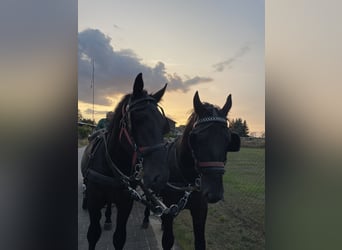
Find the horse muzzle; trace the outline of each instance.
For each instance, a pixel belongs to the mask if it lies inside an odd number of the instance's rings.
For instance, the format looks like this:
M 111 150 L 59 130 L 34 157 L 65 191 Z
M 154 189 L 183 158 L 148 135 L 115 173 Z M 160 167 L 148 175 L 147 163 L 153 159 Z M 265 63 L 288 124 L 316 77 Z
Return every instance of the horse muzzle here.
M 208 202 L 209 203 L 216 203 L 221 200 L 223 199 L 223 192 L 219 193 L 208 193 L 203 195 L 205 195 Z
M 223 186 L 222 174 L 203 174 L 201 177 L 201 182 L 202 193 L 209 203 L 216 203 L 221 200 L 223 199 L 223 195 L 224 191 Z

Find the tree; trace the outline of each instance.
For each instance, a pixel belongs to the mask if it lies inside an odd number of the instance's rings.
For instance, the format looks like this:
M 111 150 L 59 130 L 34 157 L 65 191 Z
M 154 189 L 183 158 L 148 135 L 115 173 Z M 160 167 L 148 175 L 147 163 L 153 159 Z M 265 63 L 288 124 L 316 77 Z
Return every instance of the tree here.
M 82 121 L 80 120 L 83 119 L 80 109 L 78 109 L 78 121 Z
M 78 138 L 81 139 L 87 138 L 93 131 L 93 127 L 91 126 L 83 125 L 79 125 L 78 128 Z M 95 121 L 94 121 L 90 119 L 83 118 L 83 117 L 80 110 L 78 108 L 78 121 L 81 122 L 88 124 L 95 125 Z
M 248 137 L 249 131 L 249 129 L 246 120 L 243 121 L 241 118 L 237 118 L 236 120 L 232 119 L 230 122 L 229 128 L 234 132 L 238 134 L 241 137 Z
M 243 121 L 244 134 L 247 138 L 249 135 L 249 128 L 248 128 L 246 120 Z
M 261 136 L 261 138 L 265 138 L 265 131 L 262 131 Z

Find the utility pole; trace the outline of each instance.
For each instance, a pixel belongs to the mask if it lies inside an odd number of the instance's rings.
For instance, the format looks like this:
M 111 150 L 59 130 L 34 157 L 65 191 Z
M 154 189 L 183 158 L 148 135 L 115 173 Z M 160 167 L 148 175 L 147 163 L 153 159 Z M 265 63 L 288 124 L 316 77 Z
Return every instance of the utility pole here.
M 92 58 L 92 71 L 91 82 L 91 86 L 93 90 L 93 110 L 92 119 L 95 124 L 94 115 L 94 92 L 95 88 L 94 75 L 94 58 Z

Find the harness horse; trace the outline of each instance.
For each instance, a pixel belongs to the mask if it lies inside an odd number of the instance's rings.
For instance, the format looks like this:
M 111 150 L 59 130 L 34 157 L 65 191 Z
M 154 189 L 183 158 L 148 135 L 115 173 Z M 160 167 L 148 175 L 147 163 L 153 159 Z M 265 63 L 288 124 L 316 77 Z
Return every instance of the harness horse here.
M 158 104 L 164 94 L 167 85 L 154 94 L 149 94 L 143 89 L 144 85 L 141 72 L 135 79 L 132 93 L 125 96 L 117 106 L 113 117 L 107 130 L 101 130 L 91 136 L 89 144 L 85 150 L 81 163 L 82 173 L 85 179 L 86 185 L 87 208 L 89 213 L 90 223 L 87 234 L 89 250 L 93 250 L 101 235 L 101 228 L 100 224 L 101 210 L 107 202 L 115 203 L 117 209 L 116 226 L 113 236 L 113 244 L 116 249 L 123 249 L 126 239 L 126 224 L 133 205 L 133 200 L 141 200 L 140 196 L 135 189 L 137 185 L 141 186 L 148 197 L 154 198 L 153 192 L 159 192 L 166 184 L 169 171 L 166 164 L 166 156 L 167 152 L 166 145 L 163 141 L 163 134 L 169 130 L 168 123 L 162 110 Z
M 161 215 L 163 232 L 162 241 L 163 250 L 171 249 L 174 243 L 173 224 L 174 219 L 182 209 L 189 209 L 192 217 L 193 229 L 195 241 L 195 250 L 206 249 L 205 234 L 205 226 L 208 207 L 208 203 L 215 203 L 223 199 L 223 175 L 225 171 L 224 167 L 227 159 L 227 152 L 239 151 L 240 147 L 240 137 L 236 134 L 231 132 L 228 126 L 226 117 L 232 105 L 231 95 L 228 96 L 226 102 L 221 109 L 209 103 L 202 103 L 196 91 L 193 100 L 194 111 L 189 118 L 183 134 L 168 146 L 167 162 L 170 173 L 169 179 L 166 186 L 161 192 L 161 196 L 165 204 L 174 212 Z M 148 222 L 149 210 L 146 207 L 143 227 L 148 227 Z

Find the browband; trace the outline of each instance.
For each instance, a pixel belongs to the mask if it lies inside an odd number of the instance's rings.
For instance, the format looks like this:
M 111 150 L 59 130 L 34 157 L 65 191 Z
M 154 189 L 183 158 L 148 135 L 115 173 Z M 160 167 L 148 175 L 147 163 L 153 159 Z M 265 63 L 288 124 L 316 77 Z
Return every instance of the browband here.
M 196 125 L 208 122 L 217 122 L 224 123 L 228 125 L 230 124 L 228 123 L 227 119 L 221 117 L 217 117 L 217 116 L 215 117 L 205 117 L 198 120 L 194 123 L 193 127 L 198 126 Z
M 137 101 L 129 102 L 126 106 L 126 111 L 127 113 L 130 109 L 130 108 L 139 103 L 145 101 L 152 101 L 156 102 L 156 101 L 153 97 L 149 96 L 145 97 L 146 98 L 135 100 Z

